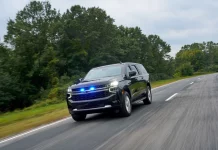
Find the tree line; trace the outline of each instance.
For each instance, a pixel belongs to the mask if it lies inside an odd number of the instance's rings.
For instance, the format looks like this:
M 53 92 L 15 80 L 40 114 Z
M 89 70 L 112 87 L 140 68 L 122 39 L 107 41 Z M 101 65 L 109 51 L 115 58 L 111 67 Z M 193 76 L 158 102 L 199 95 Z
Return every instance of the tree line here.
M 157 35 L 144 35 L 139 27 L 132 27 L 118 26 L 114 24 L 114 19 L 107 15 L 105 11 L 97 7 L 85 8 L 78 5 L 73 6 L 62 14 L 57 10 L 53 8 L 49 2 L 32 1 L 16 14 L 16 18 L 8 20 L 7 29 L 7 33 L 4 37 L 4 43 L 0 43 L 0 111 L 10 111 L 19 108 L 23 108 L 33 104 L 42 97 L 54 93 L 59 96 L 58 90 L 50 90 L 70 82 L 80 76 L 82 76 L 93 67 L 109 64 L 123 62 L 137 62 L 143 64 L 150 74 L 153 81 L 170 78 L 174 76 L 181 76 L 190 75 L 194 72 L 199 71 L 215 71 L 218 67 L 218 56 L 217 43 L 210 42 L 206 43 L 197 43 L 183 46 L 177 54 L 175 59 L 168 54 L 171 50 L 170 45 L 163 40 Z
M 176 68 L 175 73 L 176 76 L 181 76 L 192 75 L 194 71 L 195 72 L 218 72 L 218 43 L 215 43 L 211 41 L 210 42 L 196 43 L 194 43 L 190 45 L 184 45 L 181 49 L 176 55 L 175 60 L 176 65 L 175 63 Z

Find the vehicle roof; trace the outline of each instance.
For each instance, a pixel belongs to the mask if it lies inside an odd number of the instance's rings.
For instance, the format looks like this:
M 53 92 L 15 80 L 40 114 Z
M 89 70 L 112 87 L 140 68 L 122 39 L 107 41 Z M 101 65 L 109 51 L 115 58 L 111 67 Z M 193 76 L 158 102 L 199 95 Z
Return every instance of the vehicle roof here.
M 123 65 L 136 64 L 140 64 L 138 63 L 129 62 L 125 62 L 123 63 L 119 63 L 107 65 L 97 67 L 91 68 L 94 69 L 105 67 L 119 65 Z
M 128 62 L 123 63 L 126 64 L 140 64 L 140 63 Z

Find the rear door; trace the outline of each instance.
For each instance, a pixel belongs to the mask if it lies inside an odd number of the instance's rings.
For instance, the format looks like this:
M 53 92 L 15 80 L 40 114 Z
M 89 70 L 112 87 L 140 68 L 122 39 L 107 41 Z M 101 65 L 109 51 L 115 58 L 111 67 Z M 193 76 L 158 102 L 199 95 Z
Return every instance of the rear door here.
M 132 99 L 133 101 L 137 100 L 140 96 L 140 81 L 139 72 L 135 65 L 131 65 L 129 66 L 131 71 L 135 71 L 136 73 L 136 75 L 132 77 L 131 78 L 131 86 L 132 92 L 135 94 L 132 95 Z
M 144 97 L 144 96 L 146 92 L 147 86 L 148 81 L 149 83 L 148 79 L 149 81 L 149 75 L 145 69 L 143 65 L 139 64 L 136 65 L 138 70 L 139 70 L 139 78 L 138 78 L 140 83 L 139 92 L 140 98 Z

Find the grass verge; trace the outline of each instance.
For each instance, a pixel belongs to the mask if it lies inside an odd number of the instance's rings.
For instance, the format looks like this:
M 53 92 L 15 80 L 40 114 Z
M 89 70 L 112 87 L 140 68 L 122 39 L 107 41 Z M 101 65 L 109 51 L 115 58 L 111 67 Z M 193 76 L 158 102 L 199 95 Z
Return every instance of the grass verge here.
M 50 123 L 52 122 L 66 117 L 69 116 L 69 115 L 66 104 L 67 103 L 63 102 L 62 103 L 41 107 L 34 109 L 20 111 L 16 111 L 3 114 L 0 117 L 0 138 L 6 137 L 34 128 L 44 124 Z
M 49 106 L 38 107 L 34 107 L 34 105 L 29 108 L 23 110 L 19 110 L 2 114 L 0 114 L 0 138 L 3 138 L 9 136 L 28 130 L 39 126 L 45 124 L 64 118 L 68 116 L 69 116 L 68 110 L 65 102 L 60 102 L 62 103 L 47 105 Z M 153 88 L 167 84 L 180 80 L 205 74 L 211 74 L 209 73 L 197 73 L 192 76 L 174 78 L 166 80 L 163 80 L 152 82 L 152 88 Z

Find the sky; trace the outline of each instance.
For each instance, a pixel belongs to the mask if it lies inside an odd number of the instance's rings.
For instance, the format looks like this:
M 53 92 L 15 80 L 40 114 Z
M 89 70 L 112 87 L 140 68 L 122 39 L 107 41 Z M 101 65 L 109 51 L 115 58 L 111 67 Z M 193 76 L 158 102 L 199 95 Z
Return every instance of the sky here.
M 160 36 L 166 42 L 171 45 L 171 51 L 170 55 L 174 56 L 180 49 L 182 45 L 189 44 L 196 42 L 211 41 L 217 42 L 218 36 L 218 0 L 49 0 L 52 6 L 58 10 L 62 13 L 74 5 L 80 5 L 86 7 L 99 7 L 105 10 L 109 16 L 115 19 L 115 25 L 123 25 L 129 27 L 133 27 L 137 26 L 141 28 L 142 32 L 147 35 L 152 34 L 156 34 Z M 3 37 L 7 31 L 7 23 L 10 18 L 14 19 L 18 11 L 23 9 L 31 0 L 0 0 L 0 41 L 3 42 Z

